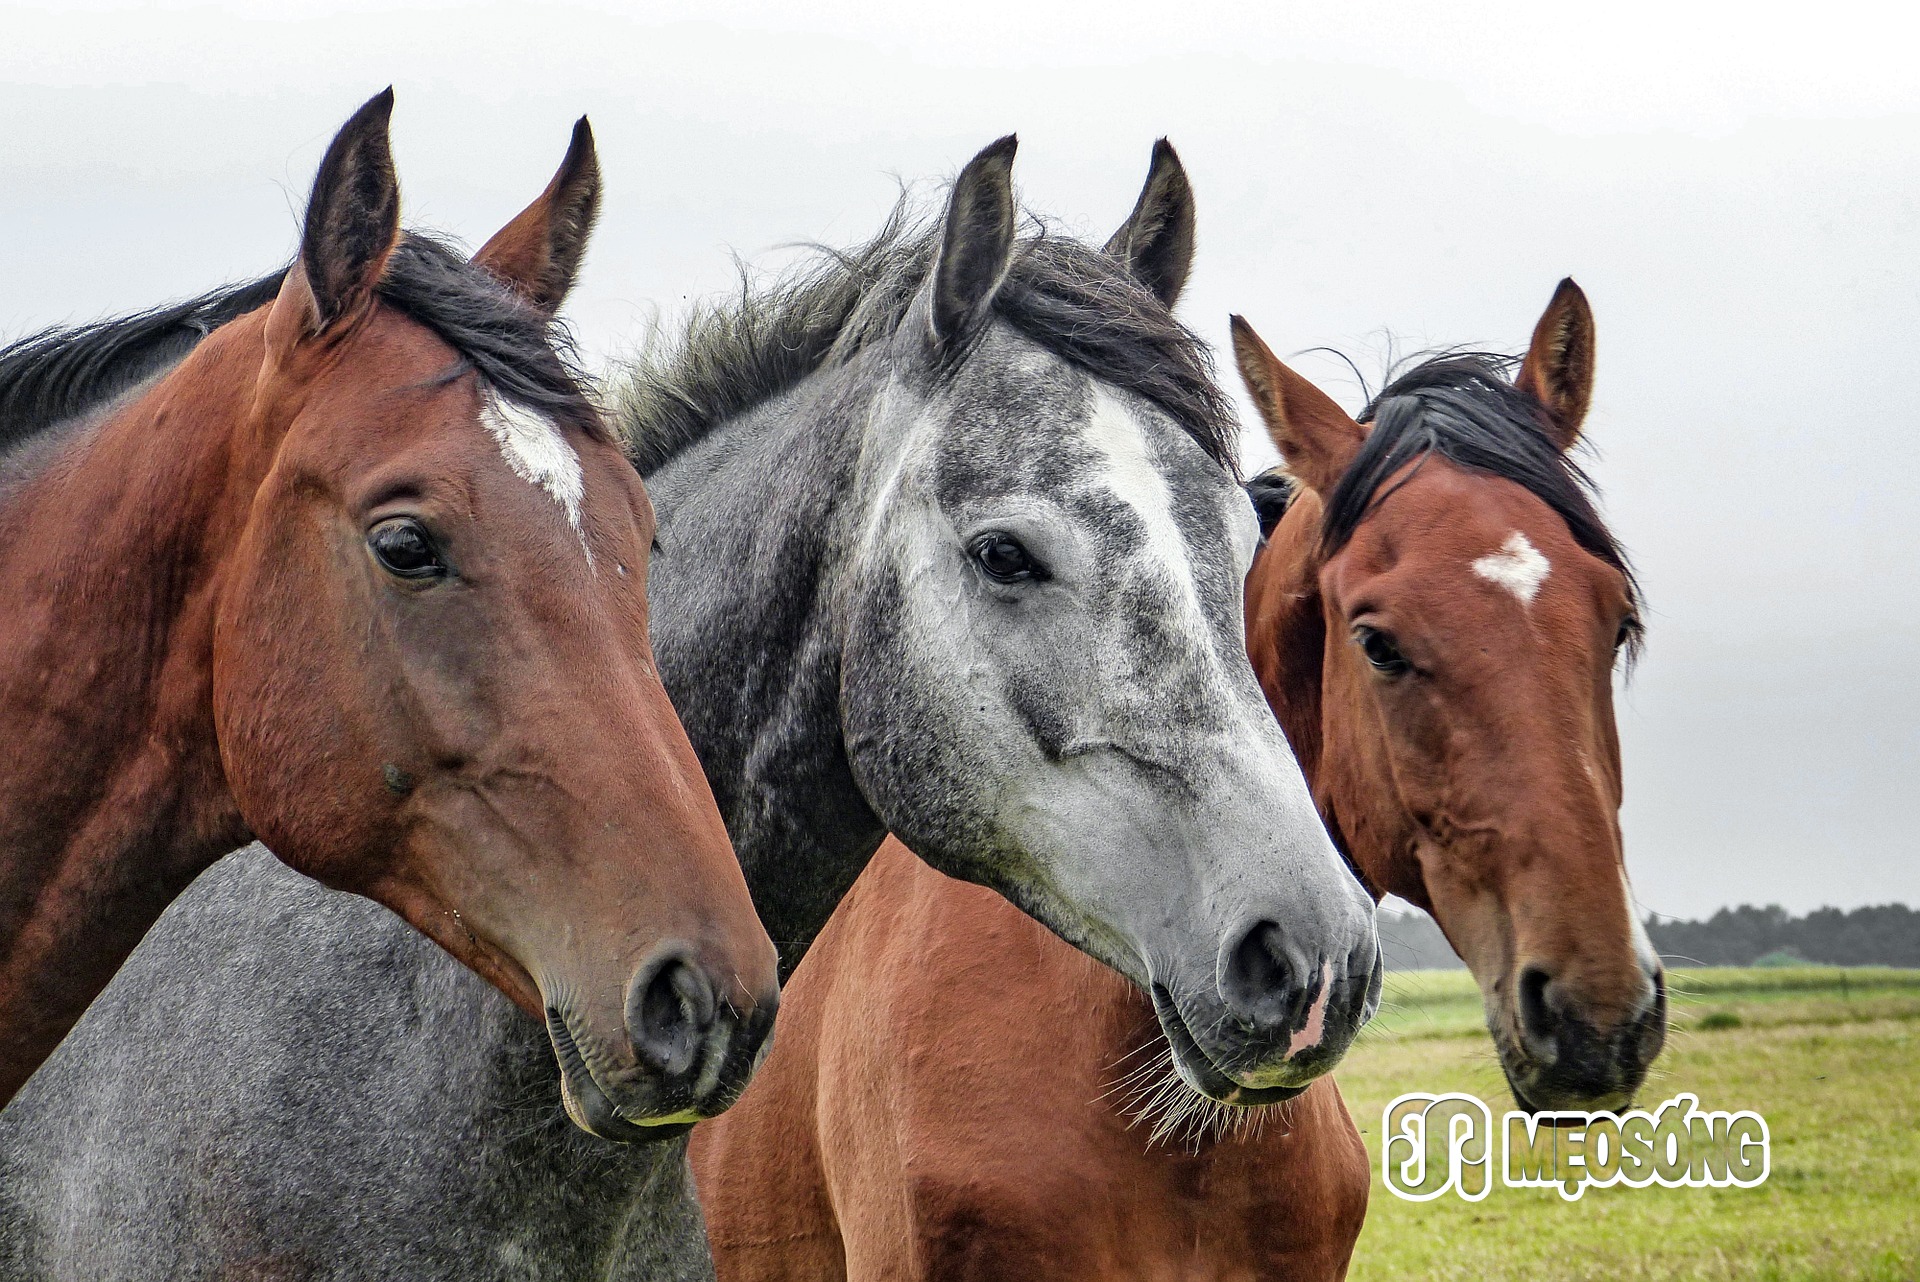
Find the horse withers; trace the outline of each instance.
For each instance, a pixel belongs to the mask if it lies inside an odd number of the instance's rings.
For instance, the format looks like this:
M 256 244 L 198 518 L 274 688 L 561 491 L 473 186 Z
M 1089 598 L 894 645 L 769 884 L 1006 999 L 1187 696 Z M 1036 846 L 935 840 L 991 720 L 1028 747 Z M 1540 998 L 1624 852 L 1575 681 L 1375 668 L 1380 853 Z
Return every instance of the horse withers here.
M 1631 1096 L 1661 1044 L 1661 972 L 1633 918 L 1621 861 L 1619 767 L 1610 692 L 1619 652 L 1638 638 L 1638 597 L 1624 559 L 1568 457 L 1591 389 L 1594 326 L 1584 299 L 1569 283 L 1553 299 L 1515 382 L 1496 357 L 1442 356 L 1395 378 L 1360 424 L 1275 359 L 1241 321 L 1233 325 L 1240 368 L 1294 477 L 1261 477 L 1253 487 L 1270 535 L 1248 578 L 1247 649 L 1332 830 L 1370 885 L 1429 905 L 1493 996 L 1522 992 L 1529 969 L 1549 974 L 1550 1009 L 1489 999 L 1490 1024 L 1523 1107 L 1613 1107 Z M 693 1152 L 721 1282 L 784 1278 L 1336 1279 L 1344 1275 L 1366 1213 L 1368 1155 L 1330 1077 L 1280 1107 L 1234 1110 L 1194 1094 L 1174 1071 L 1150 1001 L 1133 985 L 891 841 L 873 860 L 786 989 L 781 1041 L 736 1109 L 695 1132 Z
M 599 203 L 599 172 L 584 120 L 554 183 L 470 262 L 437 241 L 403 232 L 388 137 L 391 91 L 361 107 L 327 148 L 307 207 L 297 261 L 285 274 L 160 313 L 27 339 L 0 355 L 0 730 L 11 746 L 0 798 L 0 1103 L 19 1090 L 178 892 L 218 857 L 258 836 L 302 873 L 382 902 L 545 1023 L 574 1119 L 597 1134 L 630 1140 L 722 1109 L 743 1084 L 777 1003 L 774 961 L 696 759 L 657 676 L 647 634 L 646 565 L 654 523 L 646 494 L 565 360 L 550 319 L 571 284 Z

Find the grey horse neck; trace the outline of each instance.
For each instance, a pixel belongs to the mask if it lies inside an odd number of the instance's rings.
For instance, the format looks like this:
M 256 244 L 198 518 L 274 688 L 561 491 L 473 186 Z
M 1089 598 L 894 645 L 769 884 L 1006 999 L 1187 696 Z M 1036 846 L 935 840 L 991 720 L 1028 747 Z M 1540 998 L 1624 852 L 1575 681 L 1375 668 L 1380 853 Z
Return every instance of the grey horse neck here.
M 862 442 L 857 429 L 873 390 L 863 386 L 862 362 L 819 372 L 777 399 L 715 428 L 645 478 L 658 512 L 659 534 L 650 572 L 651 635 L 665 685 L 689 732 L 742 862 L 757 910 L 780 951 L 783 976 L 790 972 L 887 832 L 855 784 L 841 731 L 837 564 L 857 529 L 857 478 Z
M 217 863 L 167 912 L 69 1037 L 0 1116 L 0 1282 L 150 1282 L 252 1278 L 331 1282 L 711 1282 L 712 1268 L 682 1142 L 618 1147 L 581 1133 L 558 1106 L 558 1074 L 541 1026 L 381 906 L 319 887 L 256 846 Z

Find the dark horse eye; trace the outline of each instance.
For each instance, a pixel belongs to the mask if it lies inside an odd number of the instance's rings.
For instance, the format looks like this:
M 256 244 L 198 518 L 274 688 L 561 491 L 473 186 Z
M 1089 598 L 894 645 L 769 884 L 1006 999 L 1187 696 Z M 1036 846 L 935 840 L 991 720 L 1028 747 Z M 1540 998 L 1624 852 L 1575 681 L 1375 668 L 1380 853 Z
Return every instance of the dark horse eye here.
M 1010 535 L 1000 532 L 989 532 L 976 538 L 971 545 L 971 552 L 984 571 L 996 581 L 1007 583 L 1043 577 L 1040 568 L 1020 543 Z
M 1402 654 L 1392 638 L 1380 630 L 1359 624 L 1354 630 L 1354 634 L 1368 661 L 1376 670 L 1389 675 L 1402 675 L 1411 669 L 1411 664 Z
M 445 573 L 447 569 L 423 526 L 412 518 L 395 518 L 378 524 L 367 536 L 368 545 L 384 569 L 398 577 L 416 579 L 436 577 Z

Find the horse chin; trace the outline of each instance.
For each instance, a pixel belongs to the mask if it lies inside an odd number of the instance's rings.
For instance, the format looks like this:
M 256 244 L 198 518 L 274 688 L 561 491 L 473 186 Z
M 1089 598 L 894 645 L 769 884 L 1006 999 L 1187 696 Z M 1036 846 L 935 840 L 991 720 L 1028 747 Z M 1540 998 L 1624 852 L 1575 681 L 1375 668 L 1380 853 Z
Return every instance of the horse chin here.
M 1247 1086 L 1233 1079 L 1201 1049 L 1167 989 L 1156 982 L 1152 987 L 1152 999 L 1162 1030 L 1171 1049 L 1174 1068 L 1182 1081 L 1199 1094 L 1217 1103 L 1249 1108 L 1285 1102 L 1298 1096 L 1306 1089 L 1306 1084 L 1271 1087 Z
M 1569 1111 L 1607 1113 L 1617 1113 L 1631 1106 L 1633 1090 L 1622 1090 L 1598 1097 L 1590 1097 L 1556 1089 L 1550 1081 L 1551 1073 L 1525 1057 L 1512 1052 L 1503 1040 L 1495 1038 L 1502 1071 L 1518 1111 L 1538 1116 Z

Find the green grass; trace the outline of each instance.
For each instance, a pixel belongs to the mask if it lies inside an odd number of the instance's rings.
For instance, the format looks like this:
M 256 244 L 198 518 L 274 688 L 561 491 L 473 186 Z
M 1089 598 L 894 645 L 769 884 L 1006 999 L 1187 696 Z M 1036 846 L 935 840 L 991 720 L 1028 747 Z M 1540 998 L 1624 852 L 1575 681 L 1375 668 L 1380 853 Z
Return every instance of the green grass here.
M 1723 968 L 1671 972 L 1673 1029 L 1640 1102 L 1653 1105 L 1682 1091 L 1696 1093 L 1703 1109 L 1754 1109 L 1768 1120 L 1772 1149 L 1771 1177 L 1755 1189 L 1588 1189 L 1578 1202 L 1564 1203 L 1554 1190 L 1496 1187 L 1477 1205 L 1449 1196 L 1427 1204 L 1404 1203 L 1387 1192 L 1379 1178 L 1379 1118 L 1386 1101 L 1406 1091 L 1465 1091 L 1486 1100 L 1497 1117 L 1512 1105 L 1483 1025 L 1477 991 L 1465 971 L 1390 974 L 1381 1016 L 1335 1075 L 1372 1154 L 1374 1189 L 1349 1279 L 1862 1279 L 1903 1282 L 1920 1279 L 1920 971 L 1802 967 L 1752 970 Z

